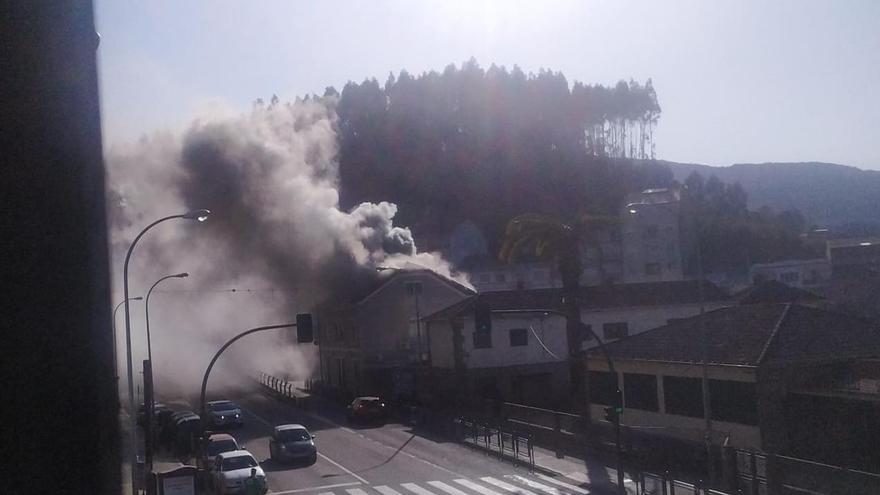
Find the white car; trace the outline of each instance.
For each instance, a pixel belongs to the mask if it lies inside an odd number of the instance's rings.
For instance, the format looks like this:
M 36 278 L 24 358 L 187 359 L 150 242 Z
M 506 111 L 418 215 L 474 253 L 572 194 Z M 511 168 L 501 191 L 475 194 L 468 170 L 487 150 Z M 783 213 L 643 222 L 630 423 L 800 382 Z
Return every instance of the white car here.
M 219 454 L 215 457 L 211 472 L 211 483 L 215 493 L 224 495 L 231 494 L 246 494 L 257 493 L 264 494 L 269 490 L 264 471 L 251 453 L 246 450 L 236 450 Z

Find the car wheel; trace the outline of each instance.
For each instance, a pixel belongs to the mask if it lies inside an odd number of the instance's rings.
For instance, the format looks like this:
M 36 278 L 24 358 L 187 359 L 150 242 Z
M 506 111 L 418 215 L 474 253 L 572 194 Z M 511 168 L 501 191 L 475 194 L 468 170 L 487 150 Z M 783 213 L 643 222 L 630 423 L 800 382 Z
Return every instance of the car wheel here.
M 310 458 L 309 459 L 307 463 L 307 466 L 311 466 L 315 464 L 317 460 L 317 454 L 316 454 Z

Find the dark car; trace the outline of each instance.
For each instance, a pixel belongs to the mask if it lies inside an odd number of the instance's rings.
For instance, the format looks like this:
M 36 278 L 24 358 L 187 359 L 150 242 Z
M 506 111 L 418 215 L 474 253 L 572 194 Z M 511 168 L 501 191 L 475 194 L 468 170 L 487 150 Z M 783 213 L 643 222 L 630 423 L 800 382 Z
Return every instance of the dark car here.
M 206 418 L 209 424 L 212 428 L 221 429 L 227 427 L 241 427 L 244 423 L 243 413 L 240 406 L 233 402 L 228 400 L 211 401 L 206 404 L 208 417 Z
M 385 420 L 387 415 L 385 403 L 379 397 L 357 397 L 347 407 L 347 417 L 349 421 L 381 421 Z
M 194 453 L 196 445 L 197 439 L 201 437 L 203 424 L 200 417 L 192 412 L 177 414 L 174 420 L 172 430 L 172 444 L 175 455 L 189 455 Z
M 157 421 L 160 414 L 166 411 L 170 411 L 169 407 L 156 401 L 153 405 L 153 413 L 154 421 Z M 138 409 L 137 414 L 137 425 L 143 427 L 145 426 L 146 422 L 146 406 L 143 404 L 141 404 Z
M 315 437 L 303 426 L 299 424 L 287 424 L 276 426 L 269 441 L 270 458 L 275 461 L 284 462 L 292 462 L 301 461 L 307 465 L 311 465 L 315 463 L 317 459 L 317 449 L 314 441 Z

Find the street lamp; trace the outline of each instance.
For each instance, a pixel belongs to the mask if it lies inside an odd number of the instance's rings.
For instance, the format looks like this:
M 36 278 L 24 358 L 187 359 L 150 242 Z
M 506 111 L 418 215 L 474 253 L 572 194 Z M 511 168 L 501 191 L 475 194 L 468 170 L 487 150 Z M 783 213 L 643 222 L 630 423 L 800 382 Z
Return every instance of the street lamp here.
M 113 322 L 112 326 L 113 332 L 113 345 L 114 367 L 115 378 L 119 380 L 118 371 L 117 341 L 116 324 L 116 317 L 118 309 L 123 305 L 125 301 L 122 301 L 116 305 L 113 312 Z M 139 301 L 145 299 L 141 296 L 130 298 L 130 300 L 135 301 Z
M 702 358 L 701 369 L 702 373 L 701 384 L 703 399 L 703 412 L 705 419 L 705 435 L 704 439 L 707 457 L 707 474 L 709 485 L 714 481 L 714 465 L 712 453 L 712 436 L 711 401 L 708 372 L 709 348 L 709 337 L 707 328 L 705 324 L 704 273 L 702 259 L 702 233 L 699 225 L 696 220 L 692 219 L 693 229 L 696 235 L 695 252 L 697 268 L 699 309 L 699 317 L 698 321 L 701 337 L 701 350 Z M 648 204 L 644 203 L 631 203 L 626 206 L 629 214 L 635 215 L 639 213 L 639 208 L 643 206 L 661 206 L 669 203 Z
M 158 284 L 167 279 L 174 278 L 185 278 L 189 276 L 189 274 L 185 272 L 176 274 L 164 276 L 155 282 L 148 291 L 146 298 L 145 307 L 146 332 L 147 338 L 148 359 L 152 364 L 151 347 L 151 340 L 149 314 L 149 306 L 150 296 L 153 290 Z
M 128 269 L 130 258 L 137 243 L 143 235 L 153 227 L 165 221 L 179 218 L 183 219 L 203 221 L 210 215 L 210 211 L 206 209 L 200 209 L 181 214 L 163 217 L 146 226 L 133 240 L 127 252 L 124 264 L 123 275 L 126 338 L 128 391 L 130 408 L 130 443 L 131 479 L 133 490 L 137 485 L 137 452 L 136 413 L 134 391 L 134 381 L 132 369 L 132 355 L 129 298 L 128 277 Z

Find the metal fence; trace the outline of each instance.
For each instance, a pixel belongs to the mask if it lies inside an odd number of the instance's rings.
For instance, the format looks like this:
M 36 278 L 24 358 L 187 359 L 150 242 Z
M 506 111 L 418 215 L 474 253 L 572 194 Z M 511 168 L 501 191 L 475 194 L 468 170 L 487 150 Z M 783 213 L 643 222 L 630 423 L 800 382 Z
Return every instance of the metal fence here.
M 277 396 L 292 402 L 298 407 L 304 408 L 308 406 L 307 396 L 298 390 L 294 383 L 273 376 L 265 373 L 261 372 L 258 378 L 259 383 L 270 390 Z
M 751 451 L 736 450 L 736 472 L 737 488 L 745 495 L 834 495 L 838 494 L 857 495 L 873 495 L 880 494 L 880 474 L 871 473 L 837 466 L 833 466 L 808 460 Z
M 534 450 L 530 436 L 513 431 L 503 429 L 487 423 L 465 418 L 458 418 L 454 421 L 457 426 L 458 438 L 467 445 L 485 450 L 491 453 L 497 453 L 499 457 L 526 464 L 533 469 L 535 464 Z

